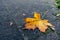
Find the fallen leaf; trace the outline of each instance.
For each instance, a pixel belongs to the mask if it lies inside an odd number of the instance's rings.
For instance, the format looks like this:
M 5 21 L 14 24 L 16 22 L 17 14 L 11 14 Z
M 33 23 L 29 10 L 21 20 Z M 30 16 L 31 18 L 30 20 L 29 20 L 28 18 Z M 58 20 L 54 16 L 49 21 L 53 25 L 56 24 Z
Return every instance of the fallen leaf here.
M 40 14 L 36 12 L 34 12 L 34 18 L 35 18 L 39 20 L 40 20 Z
M 47 21 L 49 20 L 43 20 L 41 19 L 41 15 L 39 14 L 40 13 L 34 12 L 34 18 L 25 18 L 25 23 L 26 21 L 25 28 L 25 29 L 29 29 L 30 31 L 30 29 L 35 30 L 33 29 L 37 28 L 42 32 L 46 32 L 46 31 L 48 28 L 48 26 L 54 26 L 52 24 Z
M 34 25 L 31 23 L 26 23 L 25 26 L 26 29 L 30 29 L 34 30 L 36 28 L 35 25 Z

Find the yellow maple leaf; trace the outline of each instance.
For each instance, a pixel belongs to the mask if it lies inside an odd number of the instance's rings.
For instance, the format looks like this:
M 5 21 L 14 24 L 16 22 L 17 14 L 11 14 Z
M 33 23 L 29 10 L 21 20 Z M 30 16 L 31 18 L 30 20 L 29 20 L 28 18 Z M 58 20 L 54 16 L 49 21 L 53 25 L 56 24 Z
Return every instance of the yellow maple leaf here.
M 30 29 L 35 30 L 33 29 L 37 28 L 42 32 L 46 32 L 46 31 L 48 28 L 48 26 L 54 26 L 52 24 L 47 21 L 49 20 L 43 20 L 40 18 L 41 16 L 39 13 L 35 12 L 34 13 L 34 18 L 25 18 L 25 23 L 26 21 L 25 28 L 26 29 Z

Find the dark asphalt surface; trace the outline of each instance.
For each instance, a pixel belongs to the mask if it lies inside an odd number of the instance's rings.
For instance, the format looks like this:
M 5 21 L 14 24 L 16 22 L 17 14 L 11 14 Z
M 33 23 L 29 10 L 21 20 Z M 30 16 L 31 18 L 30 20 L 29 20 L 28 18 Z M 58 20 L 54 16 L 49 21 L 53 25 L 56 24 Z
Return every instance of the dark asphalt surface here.
M 60 20 L 55 16 L 57 12 L 57 7 L 56 9 L 54 5 L 55 1 L 54 0 L 52 1 L 53 0 L 48 0 L 48 2 L 43 0 L 0 0 L 0 40 L 60 40 Z M 21 27 L 25 27 L 22 25 L 24 24 L 24 20 L 23 19 L 27 17 L 33 17 L 33 12 L 35 11 L 41 13 L 42 17 L 41 15 L 42 19 L 48 19 L 50 23 L 52 23 L 55 27 L 57 32 L 59 32 L 59 34 L 57 34 L 54 32 L 50 32 L 49 34 L 45 34 L 45 35 L 41 33 L 38 29 L 32 30 L 34 31 L 30 30 L 22 30 Z M 10 21 L 13 21 L 13 25 L 11 27 L 10 24 L 9 25 Z M 27 14 L 25 16 L 22 14 Z

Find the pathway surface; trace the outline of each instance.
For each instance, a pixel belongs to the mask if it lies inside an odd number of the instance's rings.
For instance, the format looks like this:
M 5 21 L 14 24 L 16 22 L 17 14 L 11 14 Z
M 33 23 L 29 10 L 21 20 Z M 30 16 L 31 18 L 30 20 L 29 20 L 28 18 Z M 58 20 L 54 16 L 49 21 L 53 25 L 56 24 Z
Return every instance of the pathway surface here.
M 55 0 L 0 0 L 0 40 L 58 40 L 59 39 L 60 40 L 59 37 L 60 39 L 60 34 L 58 36 L 56 33 L 52 33 L 52 32 L 46 35 L 44 35 L 40 32 L 39 31 L 38 29 L 34 30 L 35 31 L 29 30 L 30 31 L 26 30 L 22 30 L 19 28 L 23 27 L 24 21 L 23 19 L 26 17 L 33 17 L 33 12 L 35 11 L 41 13 L 42 17 L 41 15 L 42 19 L 48 19 L 50 23 L 53 23 L 51 24 L 55 25 L 56 31 L 60 33 L 60 26 L 60 22 L 55 15 L 56 15 L 57 11 L 54 5 L 55 5 Z M 10 22 L 13 21 L 13 25 L 11 26 L 10 27 Z

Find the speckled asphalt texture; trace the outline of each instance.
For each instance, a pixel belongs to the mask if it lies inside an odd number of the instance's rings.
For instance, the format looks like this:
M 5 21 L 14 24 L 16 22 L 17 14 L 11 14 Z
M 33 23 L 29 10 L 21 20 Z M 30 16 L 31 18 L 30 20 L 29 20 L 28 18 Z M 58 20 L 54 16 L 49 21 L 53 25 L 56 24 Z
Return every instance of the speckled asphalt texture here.
M 56 17 L 57 11 L 58 9 L 54 6 L 55 5 L 55 0 L 48 0 L 46 1 L 46 0 L 0 0 L 0 40 L 60 40 L 60 20 Z M 41 17 L 42 19 L 48 19 L 50 23 L 52 23 L 54 25 L 57 32 L 59 32 L 59 34 L 56 33 L 55 32 L 51 32 L 47 34 L 42 34 L 38 29 L 35 29 L 35 30 L 23 30 L 21 28 L 24 27 L 24 20 L 23 19 L 27 17 L 33 17 L 33 13 L 34 11 L 39 12 L 41 14 Z M 10 21 L 13 21 L 13 25 L 12 26 L 10 26 Z M 26 14 L 26 15 L 23 15 L 23 14 Z M 48 1 L 48 2 L 47 1 Z

